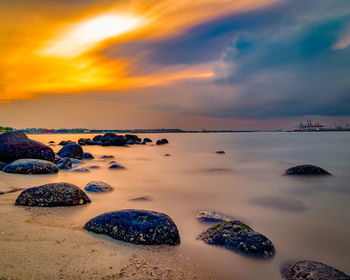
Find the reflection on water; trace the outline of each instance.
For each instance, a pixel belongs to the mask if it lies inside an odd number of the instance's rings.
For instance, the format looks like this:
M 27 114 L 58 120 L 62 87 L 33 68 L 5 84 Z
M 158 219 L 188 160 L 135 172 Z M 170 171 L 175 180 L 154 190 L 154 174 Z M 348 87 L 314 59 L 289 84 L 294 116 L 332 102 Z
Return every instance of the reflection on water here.
M 161 146 L 149 145 L 140 145 L 127 148 L 117 147 L 83 146 L 84 150 L 94 155 L 95 160 L 83 160 L 82 164 L 76 166 L 80 168 L 90 167 L 95 165 L 100 167 L 85 173 L 77 173 L 63 170 L 56 175 L 26 175 L 0 174 L 0 191 L 5 188 L 35 186 L 46 183 L 63 181 L 75 184 L 83 189 L 88 182 L 99 180 L 110 184 L 115 190 L 110 193 L 89 195 L 93 202 L 88 205 L 72 209 L 60 208 L 45 210 L 53 219 L 52 223 L 80 227 L 93 216 L 109 211 L 136 208 L 163 212 L 172 217 L 179 229 L 182 242 L 180 246 L 170 250 L 178 250 L 192 256 L 189 261 L 204 266 L 217 273 L 218 279 L 280 279 L 279 272 L 280 265 L 286 261 L 308 259 L 319 261 L 336 267 L 349 275 L 350 243 L 349 239 L 350 233 L 349 201 L 350 195 L 350 164 L 349 133 L 238 133 L 236 134 L 199 134 L 139 135 L 154 140 L 167 137 L 170 144 Z M 238 218 L 247 223 L 255 230 L 267 236 L 275 245 L 276 255 L 272 260 L 261 261 L 241 256 L 224 249 L 211 246 L 196 240 L 196 236 L 209 226 L 196 220 L 196 214 L 202 209 L 212 209 Z M 303 163 L 313 163 L 329 171 L 336 176 L 322 178 L 293 178 L 282 175 L 286 168 Z M 76 141 L 80 138 L 93 137 L 93 135 L 33 135 L 29 137 L 47 144 L 51 139 L 57 143 L 62 140 L 71 140 Z M 105 155 L 112 155 L 114 160 L 127 168 L 124 170 L 112 170 L 108 169 L 111 158 L 100 158 Z M 56 153 L 62 146 L 52 146 Z M 225 151 L 224 155 L 215 154 L 219 150 Z M 40 215 L 31 222 L 40 222 Z M 172 155 L 164 158 L 165 153 Z

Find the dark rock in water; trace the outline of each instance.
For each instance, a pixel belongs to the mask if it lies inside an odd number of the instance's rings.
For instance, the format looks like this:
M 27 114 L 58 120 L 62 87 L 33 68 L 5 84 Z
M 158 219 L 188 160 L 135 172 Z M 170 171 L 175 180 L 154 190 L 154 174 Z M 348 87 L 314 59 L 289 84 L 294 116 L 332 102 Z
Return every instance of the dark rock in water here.
M 92 141 L 90 139 L 86 138 L 81 138 L 78 140 L 78 144 L 82 146 L 87 145 L 87 141 Z
M 62 145 L 63 146 L 71 144 L 77 144 L 73 141 L 69 140 L 65 141 L 61 141 L 58 145 Z
M 167 153 L 168 154 L 163 155 L 166 157 L 170 157 L 171 155 Z
M 123 210 L 121 211 L 111 212 L 103 214 L 92 219 L 85 224 L 85 229 L 100 234 L 106 234 L 111 236 L 112 238 L 137 244 L 152 245 L 178 245 L 180 242 L 180 238 L 177 227 L 171 218 L 165 214 L 151 211 L 141 210 Z
M 115 161 L 113 160 L 108 163 L 110 164 L 118 163 Z
M 72 184 L 62 182 L 60 183 L 53 183 L 31 188 L 25 190 L 20 194 L 16 200 L 15 205 L 34 206 L 45 207 L 68 206 L 74 206 L 86 204 L 91 202 L 89 198 L 83 190 Z
M 127 138 L 124 136 L 120 135 L 116 135 L 116 137 L 112 138 L 110 141 L 111 145 L 114 146 L 124 146 L 127 142 Z
M 127 140 L 127 138 L 126 137 L 121 135 L 117 135 L 114 133 L 107 133 L 102 136 L 97 138 L 95 136 L 94 141 L 100 141 L 102 146 L 123 146 L 126 144 Z M 101 140 L 96 140 L 99 139 Z
M 108 184 L 101 181 L 92 181 L 88 183 L 85 188 L 85 191 L 89 192 L 98 193 L 105 192 L 109 192 L 113 191 L 113 187 Z
M 97 165 L 92 165 L 87 168 L 92 169 L 98 169 L 101 167 Z
M 164 138 L 164 139 L 157 140 L 156 145 L 159 145 L 168 144 L 168 140 Z
M 123 169 L 125 168 L 121 165 L 117 163 L 115 163 L 111 165 L 110 164 L 109 169 Z
M 71 163 L 77 165 L 84 163 L 82 161 L 74 158 L 70 158 Z
M 50 145 L 51 144 L 55 143 L 55 141 L 49 141 Z
M 132 142 L 132 144 L 140 144 L 142 141 L 143 140 L 136 135 L 126 134 L 125 136 L 128 142 L 130 139 Z
M 311 261 L 303 260 L 305 261 L 301 261 L 283 266 L 281 270 L 282 278 L 285 280 L 350 280 L 350 277 L 344 273 L 332 267 L 319 262 Z
M 223 214 L 219 212 L 208 210 L 203 210 L 198 213 L 196 217 L 199 220 L 203 222 L 213 223 L 217 223 L 224 222 L 234 221 L 234 218 L 230 216 Z
M 104 142 L 103 143 L 102 141 L 101 146 L 111 146 L 111 143 L 106 141 Z
M 76 168 L 71 170 L 73 172 L 90 172 L 90 170 L 86 168 Z
M 216 151 L 217 154 L 225 154 L 225 151 L 219 150 L 221 151 Z
M 269 197 L 264 197 L 258 198 L 251 200 L 252 203 L 261 206 L 268 208 L 284 211 L 302 211 L 306 210 L 306 208 L 302 203 L 297 200 L 289 199 L 290 198 L 276 197 L 273 196 Z
M 102 141 L 102 137 L 104 137 L 102 135 L 98 135 L 94 137 L 92 141 L 98 142 Z
M 29 139 L 24 133 L 18 132 L 6 132 L 0 135 L 0 161 L 4 162 L 9 163 L 18 159 L 29 158 L 34 159 L 38 159 L 47 160 L 53 162 L 55 157 L 55 154 L 51 148 L 39 142 Z
M 7 164 L 3 162 L 0 162 L 0 172 Z
M 56 165 L 60 169 L 68 170 L 72 168 L 72 163 L 70 158 L 68 157 L 64 157 L 66 158 L 63 158 L 59 161 L 58 161 Z
M 61 157 L 56 154 L 55 153 L 55 157 L 53 162 L 56 164 L 62 159 Z
M 82 158 L 85 159 L 94 159 L 94 156 L 90 153 L 87 152 L 83 153 L 83 154 Z
M 144 138 L 143 141 L 145 143 L 152 143 L 153 141 L 149 138 Z
M 274 256 L 275 250 L 273 245 L 271 241 L 263 235 L 255 231 L 248 226 L 243 223 L 239 221 L 230 221 L 226 222 L 220 223 L 210 228 L 199 235 L 197 239 L 202 240 L 211 245 L 221 246 L 238 253 L 249 256 L 263 258 L 269 258 Z
M 104 155 L 99 158 L 104 159 L 111 159 L 115 157 L 112 155 Z
M 3 168 L 3 171 L 7 173 L 24 174 L 50 174 L 57 173 L 59 170 L 57 166 L 53 163 L 52 162 L 38 159 L 20 159 L 10 163 Z
M 150 201 L 153 199 L 149 196 L 135 196 L 137 197 L 132 197 L 127 200 L 131 201 Z
M 82 159 L 83 155 L 83 150 L 80 145 L 76 144 L 67 144 L 69 145 L 65 145 L 57 154 L 61 157 L 67 157 L 79 159 Z
M 134 140 L 130 139 L 128 141 L 127 139 L 126 145 L 132 145 L 137 144 Z
M 305 176 L 309 176 L 328 175 L 332 175 L 332 174 L 325 170 L 317 166 L 306 164 L 305 165 L 301 165 L 293 167 L 290 168 L 285 171 L 285 175 L 290 175 Z

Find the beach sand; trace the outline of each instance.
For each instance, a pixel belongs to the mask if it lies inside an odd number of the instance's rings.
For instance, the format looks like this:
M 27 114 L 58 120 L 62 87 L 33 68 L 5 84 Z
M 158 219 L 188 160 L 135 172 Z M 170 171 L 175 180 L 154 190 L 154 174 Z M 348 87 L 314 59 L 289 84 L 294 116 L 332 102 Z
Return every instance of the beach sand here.
M 140 246 L 117 241 L 105 236 L 88 233 L 83 229 L 84 221 L 71 220 L 58 216 L 63 212 L 68 212 L 73 210 L 65 207 L 51 208 L 23 207 L 14 205 L 14 201 L 20 192 L 14 192 L 1 195 L 0 200 L 0 279 L 211 279 L 212 275 L 203 268 L 188 263 L 188 257 L 177 251 L 176 247 L 160 246 Z

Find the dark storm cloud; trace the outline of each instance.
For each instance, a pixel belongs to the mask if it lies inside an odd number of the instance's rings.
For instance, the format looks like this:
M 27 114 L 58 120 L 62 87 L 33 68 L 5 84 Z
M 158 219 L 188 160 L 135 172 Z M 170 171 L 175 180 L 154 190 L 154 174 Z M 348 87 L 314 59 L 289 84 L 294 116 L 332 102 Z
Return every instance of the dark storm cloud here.
M 231 15 L 198 25 L 175 37 L 144 43 L 132 42 L 122 47 L 108 49 L 104 53 L 112 57 L 134 55 L 142 52 L 146 53 L 135 67 L 135 73 L 151 71 L 163 67 L 180 64 L 189 65 L 217 61 L 215 83 L 209 87 L 190 87 L 182 85 L 176 100 L 160 102 L 152 105 L 153 110 L 174 110 L 182 113 L 195 114 L 213 117 L 236 118 L 268 118 L 311 115 L 341 116 L 350 114 L 350 46 L 339 48 L 335 47 L 343 37 L 350 34 L 350 6 L 348 0 L 312 0 L 308 1 L 295 0 L 283 2 L 277 5 L 247 13 Z M 191 90 L 191 101 L 186 97 Z M 193 105 L 184 104 L 183 100 L 187 100 Z

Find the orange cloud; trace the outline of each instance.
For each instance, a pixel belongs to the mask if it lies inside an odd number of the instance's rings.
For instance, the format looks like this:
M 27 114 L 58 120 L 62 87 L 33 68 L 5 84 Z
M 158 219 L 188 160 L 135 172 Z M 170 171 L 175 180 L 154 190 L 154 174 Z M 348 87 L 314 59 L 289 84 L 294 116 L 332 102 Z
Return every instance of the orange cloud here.
M 67 94 L 95 90 L 116 90 L 126 88 L 154 86 L 175 82 L 184 79 L 207 79 L 213 76 L 211 65 L 197 65 L 163 69 L 158 73 L 136 77 L 129 76 L 133 61 L 130 57 L 111 60 L 100 55 L 98 51 L 112 44 L 122 44 L 131 40 L 145 40 L 173 35 L 183 31 L 198 23 L 229 13 L 255 9 L 277 2 L 279 0 L 225 0 L 189 1 L 185 0 L 171 1 L 167 0 L 129 1 L 121 1 L 114 5 L 106 7 L 105 1 L 87 5 L 83 1 L 79 4 L 69 5 L 60 1 L 48 1 L 40 2 L 40 6 L 34 2 L 14 0 L 6 4 L 0 4 L 0 30 L 3 38 L 0 44 L 0 103 L 7 103 L 13 100 L 32 98 L 39 94 L 56 93 Z

